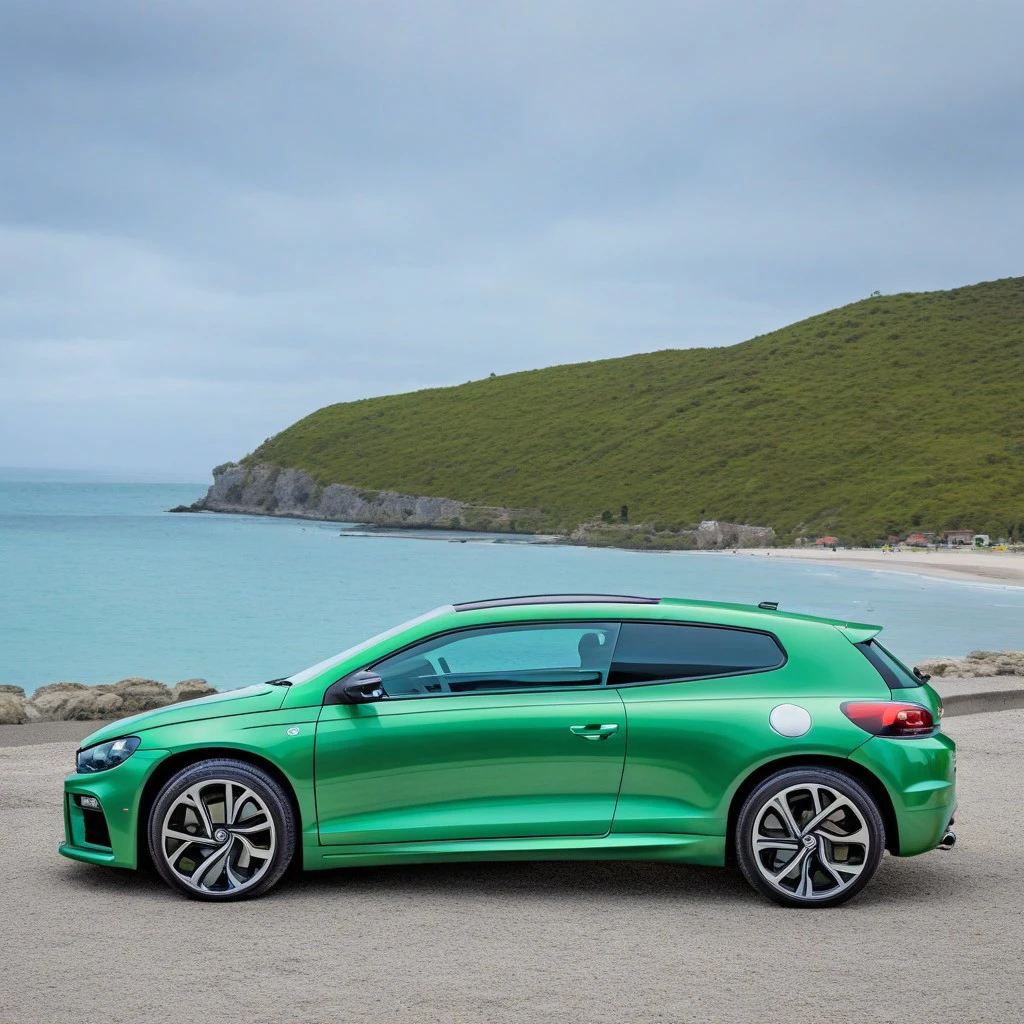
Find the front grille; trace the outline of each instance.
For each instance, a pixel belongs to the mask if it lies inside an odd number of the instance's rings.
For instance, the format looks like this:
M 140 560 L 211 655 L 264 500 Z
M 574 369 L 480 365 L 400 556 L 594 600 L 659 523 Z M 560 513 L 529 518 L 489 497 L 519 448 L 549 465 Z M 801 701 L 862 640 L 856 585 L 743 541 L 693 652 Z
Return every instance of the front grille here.
M 85 841 L 90 844 L 110 848 L 111 844 L 108 827 L 102 810 L 81 808 L 84 822 Z

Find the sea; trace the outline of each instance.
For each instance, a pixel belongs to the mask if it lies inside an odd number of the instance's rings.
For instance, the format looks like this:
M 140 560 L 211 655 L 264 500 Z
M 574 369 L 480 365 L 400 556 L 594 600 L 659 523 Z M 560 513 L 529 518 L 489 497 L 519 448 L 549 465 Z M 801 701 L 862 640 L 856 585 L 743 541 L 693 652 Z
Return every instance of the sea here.
M 591 592 L 668 596 L 750 603 L 778 601 L 781 609 L 883 624 L 885 643 L 906 660 L 1024 646 L 1024 588 L 946 580 L 729 553 L 645 553 L 534 543 L 528 538 L 440 531 L 374 535 L 351 525 L 266 517 L 167 513 L 171 506 L 190 503 L 205 493 L 206 484 L 47 479 L 0 479 L 0 682 L 33 689 L 52 682 L 110 683 L 126 677 L 146 677 L 169 683 L 200 676 L 221 690 L 288 675 L 428 609 L 455 601 L 544 592 Z

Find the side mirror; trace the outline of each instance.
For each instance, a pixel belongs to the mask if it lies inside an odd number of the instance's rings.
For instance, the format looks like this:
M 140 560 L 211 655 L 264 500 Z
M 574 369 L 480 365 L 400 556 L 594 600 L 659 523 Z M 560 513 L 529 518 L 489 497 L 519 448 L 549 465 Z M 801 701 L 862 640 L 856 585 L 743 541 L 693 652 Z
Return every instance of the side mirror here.
M 324 704 L 358 704 L 374 702 L 383 699 L 386 695 L 381 677 L 369 670 L 361 670 L 339 680 L 325 692 Z

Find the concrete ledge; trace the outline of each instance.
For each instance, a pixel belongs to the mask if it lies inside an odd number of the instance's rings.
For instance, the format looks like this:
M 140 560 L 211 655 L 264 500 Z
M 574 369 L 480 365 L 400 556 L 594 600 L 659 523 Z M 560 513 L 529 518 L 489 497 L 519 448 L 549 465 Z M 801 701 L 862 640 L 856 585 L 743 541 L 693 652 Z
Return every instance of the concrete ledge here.
M 1014 676 L 992 676 L 976 678 L 948 677 L 933 677 L 929 683 L 941 696 L 946 716 L 952 716 L 981 713 L 1012 709 L 1024 708 L 1024 677 Z
M 991 712 L 1024 708 L 1024 687 L 1019 686 L 1015 691 L 1002 690 L 954 695 L 942 698 L 945 717 Z

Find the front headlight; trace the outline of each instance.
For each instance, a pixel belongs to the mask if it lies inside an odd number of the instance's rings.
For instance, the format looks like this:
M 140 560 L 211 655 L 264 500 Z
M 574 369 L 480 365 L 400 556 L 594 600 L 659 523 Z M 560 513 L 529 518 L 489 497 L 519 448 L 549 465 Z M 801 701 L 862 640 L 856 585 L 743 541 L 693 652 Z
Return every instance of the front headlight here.
M 139 737 L 126 737 L 103 743 L 78 751 L 76 761 L 78 773 L 93 773 L 103 771 L 114 767 L 124 762 L 138 747 L 141 741 Z

